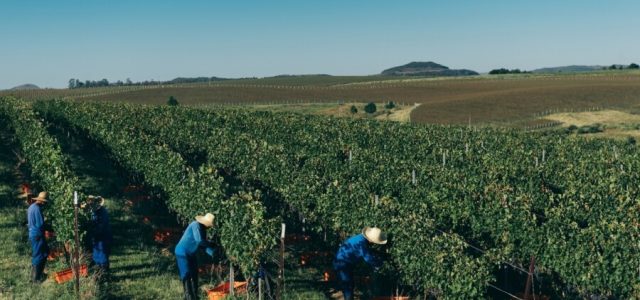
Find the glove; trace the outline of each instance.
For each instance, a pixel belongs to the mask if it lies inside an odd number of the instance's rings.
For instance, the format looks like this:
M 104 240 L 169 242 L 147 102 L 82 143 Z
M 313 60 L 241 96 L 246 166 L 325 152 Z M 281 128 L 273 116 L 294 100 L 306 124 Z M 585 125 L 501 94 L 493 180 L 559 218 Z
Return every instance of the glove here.
M 215 253 L 215 250 L 212 248 L 206 248 L 205 252 L 211 257 L 213 257 Z

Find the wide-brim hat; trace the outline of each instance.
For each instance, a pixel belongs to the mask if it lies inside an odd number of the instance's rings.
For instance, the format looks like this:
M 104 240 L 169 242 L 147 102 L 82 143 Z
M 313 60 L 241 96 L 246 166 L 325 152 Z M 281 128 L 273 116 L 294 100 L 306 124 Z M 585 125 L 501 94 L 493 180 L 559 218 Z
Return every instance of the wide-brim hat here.
M 213 227 L 214 215 L 210 213 L 208 213 L 204 216 L 196 216 L 195 218 L 197 222 L 206 226 L 207 227 Z
M 376 227 L 365 227 L 362 232 L 365 238 L 370 242 L 376 244 L 383 245 L 387 243 L 387 235 L 380 229 Z
M 44 191 L 38 194 L 38 197 L 32 198 L 33 201 L 40 201 L 47 202 L 48 200 L 48 193 Z
M 105 201 L 103 197 L 99 196 L 94 196 L 90 195 L 86 198 L 88 198 L 88 201 L 87 202 L 97 207 L 104 206 Z

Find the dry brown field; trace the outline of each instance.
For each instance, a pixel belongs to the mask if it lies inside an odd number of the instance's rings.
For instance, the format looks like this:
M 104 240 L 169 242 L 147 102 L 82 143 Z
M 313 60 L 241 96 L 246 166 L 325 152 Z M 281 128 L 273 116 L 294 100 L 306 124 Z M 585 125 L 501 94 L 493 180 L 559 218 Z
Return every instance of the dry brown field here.
M 236 80 L 205 84 L 142 87 L 28 91 L 13 93 L 28 98 L 43 98 L 64 97 L 100 101 L 120 101 L 150 104 L 164 104 L 169 96 L 175 96 L 182 105 L 209 104 L 247 104 L 251 105 L 317 103 L 362 103 L 371 102 L 382 103 L 390 101 L 407 105 L 421 104 L 411 112 L 411 122 L 424 123 L 461 124 L 512 124 L 523 125 L 539 123 L 538 116 L 561 112 L 577 112 L 598 109 L 613 109 L 633 112 L 640 111 L 640 72 L 603 72 L 566 75 L 527 75 L 494 77 L 489 76 L 443 79 L 400 79 L 385 77 L 372 77 L 369 82 L 360 77 L 333 77 L 313 79 L 307 78 L 303 81 L 298 81 L 294 78 L 270 79 Z

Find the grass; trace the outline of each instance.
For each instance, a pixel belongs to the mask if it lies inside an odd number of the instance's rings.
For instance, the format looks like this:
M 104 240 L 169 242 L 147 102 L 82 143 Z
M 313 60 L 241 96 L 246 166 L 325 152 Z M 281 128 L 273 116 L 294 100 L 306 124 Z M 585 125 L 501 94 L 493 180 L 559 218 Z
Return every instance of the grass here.
M 0 135 L 0 254 L 0 299 L 75 299 L 73 287 L 70 283 L 62 285 L 55 284 L 52 280 L 48 280 L 41 285 L 31 284 L 30 279 L 30 270 L 31 266 L 30 255 L 30 249 L 25 225 L 26 217 L 26 205 L 23 200 L 17 198 L 19 192 L 18 187 L 21 182 L 22 173 L 15 169 L 17 162 L 11 150 L 15 148 L 10 139 L 6 127 L 0 125 L 1 130 Z M 81 283 L 83 295 L 91 297 L 96 293 L 92 278 L 83 278 Z M 65 268 L 61 262 L 47 263 L 45 273 L 52 274 L 53 270 Z
M 624 126 L 627 124 L 636 124 L 640 123 L 640 115 L 614 110 L 603 110 L 601 111 L 569 113 L 560 113 L 554 114 L 544 117 L 544 119 L 562 122 L 566 126 L 574 125 L 577 126 L 582 126 L 594 124 L 602 124 L 608 126 L 617 127 Z
M 182 228 L 153 190 L 147 189 L 125 192 L 124 188 L 132 183 L 131 177 L 111 162 L 106 154 L 83 139 L 70 135 L 54 126 L 49 130 L 59 141 L 73 171 L 81 180 L 82 189 L 88 193 L 102 195 L 106 200 L 106 206 L 110 213 L 111 223 L 114 234 L 114 242 L 111 258 L 111 273 L 110 280 L 98 286 L 92 277 L 82 279 L 83 299 L 182 299 L 182 289 L 173 252 L 173 244 L 158 245 L 153 239 L 154 229 L 167 227 Z M 0 237 L 2 242 L 0 249 L 0 299 L 75 299 L 72 283 L 58 285 L 51 278 L 39 286 L 29 283 L 30 269 L 30 251 L 24 227 L 26 205 L 16 198 L 21 177 L 14 169 L 16 162 L 12 151 L 16 146 L 10 143 L 9 135 L 7 131 L 0 133 Z M 288 251 L 289 261 L 286 272 L 287 287 L 283 299 L 324 299 L 327 287 L 316 280 L 321 278 L 316 269 L 301 269 L 296 264 L 295 256 Z M 59 259 L 46 265 L 46 273 L 64 268 L 65 264 Z M 217 282 L 217 276 L 201 274 L 200 285 Z M 150 196 L 148 200 L 136 201 L 132 205 L 126 202 L 139 196 Z M 143 216 L 150 216 L 148 222 L 143 220 Z M 200 257 L 200 263 L 208 259 Z
M 562 127 L 568 127 L 573 125 L 579 128 L 590 126 L 596 126 L 603 129 L 602 132 L 587 134 L 583 134 L 582 136 L 593 138 L 609 138 L 625 140 L 631 137 L 636 139 L 640 138 L 640 115 L 624 111 L 614 110 L 603 110 L 601 111 L 551 114 L 542 118 L 544 120 L 562 122 Z

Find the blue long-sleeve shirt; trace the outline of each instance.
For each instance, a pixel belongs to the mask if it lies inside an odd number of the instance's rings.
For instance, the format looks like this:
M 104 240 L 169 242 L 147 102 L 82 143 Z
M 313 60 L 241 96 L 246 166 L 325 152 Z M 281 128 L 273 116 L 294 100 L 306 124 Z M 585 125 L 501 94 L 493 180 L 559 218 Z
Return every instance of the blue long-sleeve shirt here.
M 42 237 L 44 234 L 44 219 L 39 205 L 34 202 L 29 207 L 27 211 L 27 215 L 28 227 L 29 237 Z
M 363 260 L 372 267 L 377 267 L 381 266 L 382 262 L 372 255 L 369 249 L 368 242 L 362 233 L 348 239 L 342 243 L 337 253 L 334 261 L 334 265 L 336 268 L 349 267 L 353 266 L 361 260 Z
M 112 238 L 112 234 L 110 224 L 109 217 L 107 209 L 103 206 L 93 212 L 91 218 L 93 225 L 94 240 L 103 241 L 109 242 Z
M 178 256 L 189 256 L 194 255 L 198 248 L 205 248 L 208 253 L 213 251 L 212 245 L 206 240 L 205 231 L 205 227 L 201 224 L 196 221 L 192 221 L 186 229 L 175 249 L 175 254 Z

